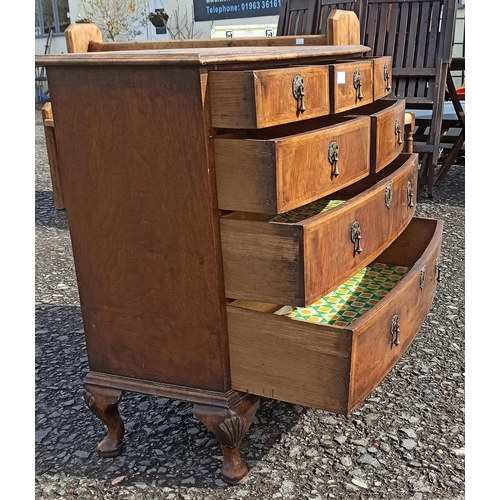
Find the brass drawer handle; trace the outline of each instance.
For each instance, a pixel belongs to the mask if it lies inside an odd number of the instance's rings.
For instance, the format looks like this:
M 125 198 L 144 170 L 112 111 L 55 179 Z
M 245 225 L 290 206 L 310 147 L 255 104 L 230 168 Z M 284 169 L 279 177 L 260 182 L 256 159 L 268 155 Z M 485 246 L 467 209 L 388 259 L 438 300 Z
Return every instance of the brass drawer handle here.
M 395 120 L 395 135 L 397 135 L 397 144 L 400 145 L 403 143 L 401 126 L 400 125 L 399 120 L 397 117 Z
M 425 264 L 421 270 L 420 275 L 420 289 L 422 290 L 424 286 L 425 282 L 426 274 L 426 266 Z
M 390 91 L 391 89 L 389 71 L 387 65 L 388 64 L 384 64 L 383 72 L 384 78 L 385 83 L 386 81 L 386 85 L 385 89 L 386 91 Z
M 304 103 L 305 88 L 304 87 L 304 79 L 299 75 L 295 75 L 292 80 L 292 92 L 293 96 L 297 102 L 297 116 L 299 113 L 303 114 L 306 110 Z
M 361 237 L 361 232 L 360 225 L 358 221 L 354 221 L 351 226 L 351 240 L 354 245 L 355 245 L 354 249 L 356 253 L 360 254 L 363 250 L 360 243 Z
M 393 186 L 391 181 L 390 181 L 386 184 L 385 189 L 385 205 L 389 210 L 392 202 L 393 194 Z
M 407 202 L 408 208 L 412 208 L 414 207 L 413 198 L 414 194 L 413 189 L 411 182 L 412 181 L 408 181 L 407 186 Z
M 331 179 L 338 176 L 340 172 L 339 172 L 338 168 L 339 152 L 339 148 L 336 142 L 332 141 L 329 145 L 328 150 L 328 160 L 332 167 L 331 175 Z
M 400 329 L 399 319 L 398 315 L 394 315 L 391 321 L 390 326 L 390 333 L 392 338 L 391 347 L 392 349 L 392 345 L 398 346 L 400 343 L 399 337 Z
M 362 100 L 364 96 L 363 95 L 361 89 L 361 76 L 360 72 L 358 68 L 356 68 L 354 72 L 353 78 L 353 82 L 354 88 L 356 91 L 356 99 L 358 100 Z

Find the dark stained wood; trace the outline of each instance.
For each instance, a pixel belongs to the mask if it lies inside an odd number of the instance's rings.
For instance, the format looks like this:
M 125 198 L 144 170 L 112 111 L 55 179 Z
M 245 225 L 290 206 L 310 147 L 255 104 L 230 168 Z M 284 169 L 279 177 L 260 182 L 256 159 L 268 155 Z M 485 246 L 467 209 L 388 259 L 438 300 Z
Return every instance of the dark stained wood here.
M 215 174 L 207 168 L 207 139 L 203 124 L 200 75 L 196 68 L 137 67 L 132 72 L 128 67 L 67 66 L 48 68 L 54 119 L 58 124 L 58 144 L 62 162 L 65 166 L 62 177 L 89 357 L 89 367 L 93 371 L 224 392 L 229 389 L 228 359 L 224 344 L 226 336 L 219 254 L 217 246 L 218 222 L 213 208 L 216 203 L 209 176 Z M 186 335 L 196 326 L 196 335 Z
M 417 334 L 431 305 L 437 282 L 436 264 L 442 237 L 442 221 L 414 218 L 403 233 L 377 261 L 412 267 L 406 276 L 373 308 L 347 327 L 342 328 L 294 320 L 284 316 L 263 312 L 264 307 L 240 307 L 237 301 L 227 306 L 232 381 L 234 388 L 267 397 L 348 415 L 354 411 L 382 380 L 407 349 Z M 399 346 L 393 345 L 389 322 L 398 314 L 400 325 Z M 427 272 L 421 289 L 420 277 L 424 265 Z M 419 242 L 411 249 L 412 242 Z
M 312 34 L 312 28 L 316 13 L 317 0 L 282 0 L 277 29 L 277 36 L 281 37 L 289 35 L 308 35 Z
M 359 184 L 361 191 L 349 190 L 351 198 L 339 206 L 300 222 L 290 223 L 269 222 L 269 217 L 240 212 L 221 217 L 221 236 L 226 296 L 230 298 L 252 300 L 297 306 L 308 306 L 342 283 L 362 267 L 370 262 L 396 239 L 410 221 L 415 211 L 415 203 L 408 203 L 407 188 L 409 182 L 416 191 L 418 163 L 415 155 L 400 155 L 388 176 L 366 187 L 367 180 Z M 351 239 L 351 227 L 354 221 L 359 222 L 362 233 L 362 252 L 355 251 L 356 245 Z M 385 203 L 385 190 L 387 182 L 393 182 L 393 201 L 388 209 Z
M 218 199 L 219 207 L 225 209 L 274 214 L 285 212 L 320 198 L 368 175 L 370 168 L 370 117 L 340 118 L 331 116 L 322 119 L 310 120 L 292 125 L 272 128 L 260 131 L 221 135 L 214 139 Z M 328 151 L 331 142 L 336 142 L 340 150 L 337 165 L 338 176 L 333 176 L 334 165 L 329 162 Z

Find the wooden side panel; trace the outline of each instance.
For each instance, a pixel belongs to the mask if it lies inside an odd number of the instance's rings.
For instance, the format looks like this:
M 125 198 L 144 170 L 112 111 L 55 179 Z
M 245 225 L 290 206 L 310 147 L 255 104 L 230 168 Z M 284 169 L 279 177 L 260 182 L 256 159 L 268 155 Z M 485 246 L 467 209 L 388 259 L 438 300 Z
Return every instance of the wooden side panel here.
M 402 265 L 406 252 L 406 241 L 411 240 L 418 241 L 417 249 L 422 250 L 422 244 L 427 247 L 413 264 L 413 268 L 390 294 L 376 306 L 369 320 L 363 323 L 363 318 L 359 319 L 360 326 L 351 325 L 354 330 L 353 344 L 351 389 L 349 399 L 349 412 L 353 411 L 381 381 L 393 367 L 412 343 L 430 309 L 437 285 L 437 274 L 436 263 L 440 250 L 442 234 L 442 222 L 433 220 L 424 220 L 425 224 L 410 224 L 401 238 L 401 246 L 399 239 L 391 248 L 394 258 L 390 263 Z M 399 323 L 399 345 L 394 344 L 395 336 L 391 334 L 391 322 L 396 315 Z M 425 277 L 421 280 L 422 271 Z M 412 252 L 414 258 L 417 252 Z M 411 265 L 409 259 L 406 265 Z
M 61 166 L 57 146 L 52 111 L 51 103 L 49 102 L 42 107 L 42 117 L 44 124 L 44 132 L 52 187 L 54 205 L 56 209 L 60 210 L 65 208 L 64 193 L 63 195 L 61 176 Z
M 407 183 L 417 186 L 418 165 L 417 156 L 413 155 L 399 169 L 373 186 L 339 207 L 331 217 L 305 227 L 304 248 L 305 305 L 311 304 L 348 279 L 360 269 L 372 261 L 399 236 L 410 221 L 415 211 L 415 204 L 409 207 L 407 195 Z M 356 222 L 360 225 L 361 235 L 360 245 L 362 249 L 361 253 L 356 252 L 356 245 L 351 238 L 351 227 Z M 389 182 L 392 187 L 392 196 L 389 208 L 386 203 L 386 187 Z
M 95 24 L 81 23 L 71 24 L 65 31 L 65 36 L 68 53 L 84 53 L 89 51 L 89 45 L 91 42 L 100 43 L 102 42 L 102 34 Z
M 234 389 L 305 406 L 346 414 L 347 410 L 351 340 L 351 331 L 326 327 L 262 312 L 247 310 L 229 305 L 227 309 L 232 383 Z
M 275 214 L 284 212 L 308 203 L 339 189 L 368 175 L 370 168 L 370 119 L 365 117 L 341 121 L 325 127 L 313 128 L 306 132 L 282 137 L 268 138 L 262 134 L 247 134 L 247 138 L 228 138 L 220 137 L 214 139 L 219 208 L 223 209 Z M 336 142 L 339 149 L 339 159 L 337 164 L 338 176 L 333 176 L 334 166 L 329 160 L 328 152 L 331 142 Z
M 262 128 L 286 123 L 295 122 L 329 114 L 329 95 L 328 66 L 307 66 L 292 68 L 240 72 L 226 71 L 210 72 L 209 81 L 211 97 L 212 125 L 217 128 Z M 304 102 L 305 112 L 299 112 L 300 103 L 295 98 L 292 91 L 292 82 L 295 75 L 299 75 L 303 78 L 305 92 Z
M 373 65 L 371 60 L 361 60 L 357 61 L 334 64 L 330 66 L 331 84 L 331 113 L 338 113 L 350 110 L 373 102 Z M 361 95 L 354 85 L 354 77 L 355 71 L 359 71 L 361 84 Z
M 392 89 L 392 56 L 384 56 L 382 57 L 377 57 L 373 59 L 373 100 L 376 101 L 390 94 Z
M 198 69 L 193 67 L 127 66 L 47 67 L 54 116 L 58 129 L 58 147 L 64 168 L 62 178 L 80 296 L 90 371 L 209 390 L 224 391 L 230 390 L 226 323 L 218 237 L 218 214 L 207 154 L 207 134 L 204 125 L 201 79 Z
M 327 19 L 327 36 L 328 44 L 333 45 L 360 45 L 360 23 L 356 13 L 352 11 L 336 10 L 332 10 Z

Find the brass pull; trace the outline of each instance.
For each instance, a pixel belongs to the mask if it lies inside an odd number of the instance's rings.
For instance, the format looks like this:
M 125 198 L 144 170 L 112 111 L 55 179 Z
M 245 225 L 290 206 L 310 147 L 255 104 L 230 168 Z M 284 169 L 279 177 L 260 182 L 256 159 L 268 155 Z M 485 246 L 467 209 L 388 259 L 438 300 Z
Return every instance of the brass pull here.
M 408 181 L 407 186 L 407 202 L 408 208 L 412 208 L 414 207 L 413 198 L 414 195 L 412 186 L 411 181 Z
M 383 74 L 384 75 L 383 77 L 386 84 L 385 90 L 390 91 L 391 89 L 390 81 L 389 70 L 386 63 L 385 65 L 384 63 Z
M 385 187 L 385 204 L 388 209 L 390 208 L 392 202 L 393 194 L 393 186 L 391 180 Z
M 391 347 L 392 349 L 392 345 L 398 346 L 400 343 L 399 336 L 400 328 L 399 319 L 398 315 L 394 315 L 391 321 L 390 328 L 390 333 L 392 338 Z
M 360 243 L 361 237 L 361 232 L 360 225 L 358 221 L 356 221 L 352 223 L 351 228 L 351 240 L 354 245 L 355 245 L 354 249 L 356 253 L 360 254 L 363 250 Z
M 353 84 L 356 91 L 356 99 L 361 100 L 362 100 L 364 96 L 363 95 L 361 89 L 361 77 L 359 69 L 356 68 L 354 72 L 353 79 Z
M 439 282 L 441 281 L 441 269 L 440 258 L 438 257 L 435 262 L 435 271 L 436 281 Z
M 425 264 L 421 270 L 420 275 L 420 289 L 422 290 L 424 286 L 425 282 L 426 272 L 426 266 Z
M 397 117 L 395 120 L 395 135 L 397 135 L 397 144 L 400 145 L 403 143 L 401 127 L 399 121 Z
M 332 141 L 329 145 L 328 150 L 328 160 L 332 167 L 331 175 L 331 179 L 338 176 L 340 172 L 339 172 L 338 168 L 339 152 L 339 148 L 336 142 Z
M 292 80 L 292 92 L 293 96 L 297 102 L 297 116 L 299 113 L 303 114 L 306 110 L 304 103 L 305 88 L 304 87 L 304 79 L 299 75 L 295 75 Z

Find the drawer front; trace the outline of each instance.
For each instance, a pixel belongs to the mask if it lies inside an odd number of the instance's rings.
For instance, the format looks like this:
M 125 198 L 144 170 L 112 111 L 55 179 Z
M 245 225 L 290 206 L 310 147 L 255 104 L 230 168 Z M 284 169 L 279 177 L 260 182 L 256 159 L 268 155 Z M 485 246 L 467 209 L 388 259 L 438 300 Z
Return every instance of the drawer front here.
M 374 176 L 375 183 L 364 189 L 366 183 L 361 182 L 360 192 L 356 193 L 351 189 L 349 198 L 336 206 L 334 201 L 330 201 L 330 208 L 299 222 L 269 222 L 268 216 L 238 212 L 221 217 L 220 224 L 226 298 L 253 300 L 299 306 L 305 306 L 315 301 L 333 288 L 341 284 L 359 269 L 371 261 L 393 241 L 404 229 L 414 215 L 418 167 L 418 154 L 403 154 L 394 164 L 386 177 Z M 325 206 L 327 201 L 336 199 L 334 195 L 314 204 L 316 209 Z
M 373 100 L 375 101 L 384 97 L 390 94 L 392 89 L 392 56 L 373 57 Z
M 330 65 L 331 99 L 331 113 L 335 114 L 360 107 L 373 102 L 373 64 L 371 59 L 367 60 L 363 60 L 346 62 Z
M 371 156 L 370 163 L 372 172 L 378 172 L 389 164 L 403 151 L 404 139 L 405 100 L 385 99 L 375 102 L 362 109 L 350 111 L 347 116 L 370 116 L 372 125 L 371 132 Z
M 417 334 L 431 306 L 435 291 L 438 271 L 436 266 L 442 237 L 442 221 L 414 218 L 408 227 L 377 261 L 410 268 L 403 279 L 374 306 L 348 326 L 342 327 L 297 320 L 272 313 L 280 307 L 275 305 L 237 301 L 227 306 L 231 378 L 233 389 L 310 407 L 345 414 L 351 413 L 382 380 L 407 349 Z
M 257 129 L 287 123 L 295 122 L 326 115 L 330 112 L 329 95 L 329 71 L 327 66 L 305 66 L 290 68 L 248 71 L 213 71 L 209 73 L 210 102 L 212 126 L 216 128 Z
M 370 173 L 370 131 L 371 123 L 369 117 L 359 117 L 354 119 L 347 119 L 329 126 L 279 137 L 258 131 L 252 132 L 242 132 L 240 138 L 220 136 L 214 139 L 215 164 L 217 184 L 218 205 L 220 209 L 275 214 L 288 211 L 327 195 L 361 179 Z

